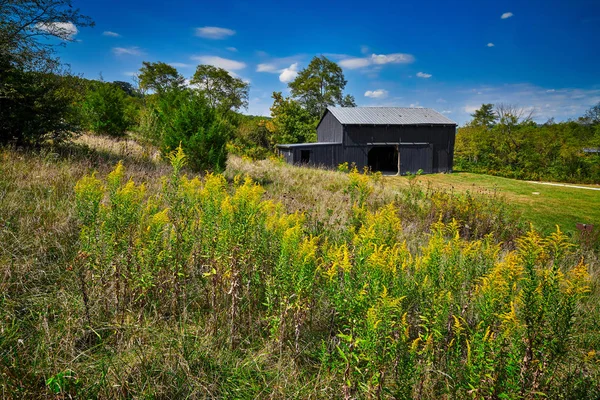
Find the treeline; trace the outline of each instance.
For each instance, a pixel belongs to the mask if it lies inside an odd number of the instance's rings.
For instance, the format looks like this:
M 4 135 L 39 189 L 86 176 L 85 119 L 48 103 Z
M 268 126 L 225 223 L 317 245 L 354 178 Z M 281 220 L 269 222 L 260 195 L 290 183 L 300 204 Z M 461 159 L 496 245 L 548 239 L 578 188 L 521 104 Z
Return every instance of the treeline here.
M 500 104 L 495 106 L 491 104 L 485 104 L 472 115 L 473 119 L 466 126 L 459 128 L 456 140 L 455 155 L 455 166 L 457 170 L 489 174 L 519 179 L 590 183 L 600 183 L 600 107 L 600 103 L 587 111 L 585 115 L 575 120 L 557 123 L 552 119 L 543 124 L 538 124 L 532 121 L 532 115 L 517 107 Z
M 74 40 L 68 24 L 79 27 L 92 26 L 92 20 L 73 8 L 70 0 L 39 2 L 11 0 L 0 4 L 0 120 L 4 121 L 0 129 L 0 143 L 14 143 L 27 146 L 62 142 L 85 131 L 114 136 L 121 136 L 133 131 L 141 139 L 154 143 L 165 156 L 180 145 L 189 157 L 189 167 L 198 170 L 223 170 L 228 151 L 253 158 L 264 158 L 273 153 L 276 144 L 314 141 L 316 125 L 325 108 L 330 105 L 353 106 L 354 98 L 343 93 L 346 82 L 341 67 L 323 56 L 314 57 L 310 63 L 289 85 L 291 96 L 286 98 L 279 92 L 274 92 L 270 118 L 247 116 L 240 113 L 248 106 L 249 84 L 224 69 L 209 65 L 198 65 L 192 77 L 184 77 L 175 67 L 163 62 L 143 62 L 136 79 L 136 86 L 128 82 L 83 79 L 62 68 L 50 39 L 59 39 L 65 42 Z

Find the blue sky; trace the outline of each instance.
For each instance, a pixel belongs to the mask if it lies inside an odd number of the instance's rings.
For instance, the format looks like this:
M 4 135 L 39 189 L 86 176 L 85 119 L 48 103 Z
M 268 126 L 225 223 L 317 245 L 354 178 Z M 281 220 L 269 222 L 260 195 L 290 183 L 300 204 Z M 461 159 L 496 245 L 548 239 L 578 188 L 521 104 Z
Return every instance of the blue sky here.
M 462 124 L 469 120 L 469 114 L 483 103 L 509 103 L 534 110 L 535 120 L 576 118 L 592 105 L 600 102 L 600 0 L 578 1 L 491 1 L 337 2 L 316 1 L 286 2 L 179 1 L 161 2 L 149 0 L 93 1 L 75 0 L 74 4 L 96 21 L 96 27 L 73 32 L 76 41 L 59 50 L 62 60 L 70 64 L 72 72 L 96 79 L 101 73 L 105 80 L 131 80 L 143 61 L 162 61 L 172 64 L 188 79 L 199 63 L 213 64 L 226 69 L 250 83 L 250 102 L 247 114 L 268 115 L 273 90 L 287 93 L 287 82 L 316 55 L 325 55 L 341 65 L 348 82 L 346 92 L 354 95 L 359 106 L 396 106 L 431 107 Z

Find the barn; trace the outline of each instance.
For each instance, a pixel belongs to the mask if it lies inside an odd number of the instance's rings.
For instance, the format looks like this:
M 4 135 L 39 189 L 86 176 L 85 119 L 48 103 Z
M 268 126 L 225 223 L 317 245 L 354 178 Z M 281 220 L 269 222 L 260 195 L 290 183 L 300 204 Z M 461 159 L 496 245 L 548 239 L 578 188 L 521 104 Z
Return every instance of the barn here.
M 421 108 L 376 107 L 328 107 L 317 126 L 317 143 L 281 144 L 277 146 L 279 154 L 289 163 L 329 167 L 336 167 L 343 162 L 354 163 L 360 169 L 369 166 L 371 170 L 397 174 L 415 173 L 421 169 L 424 173 L 451 172 L 453 165 L 453 157 L 456 128 L 456 123 L 433 109 Z

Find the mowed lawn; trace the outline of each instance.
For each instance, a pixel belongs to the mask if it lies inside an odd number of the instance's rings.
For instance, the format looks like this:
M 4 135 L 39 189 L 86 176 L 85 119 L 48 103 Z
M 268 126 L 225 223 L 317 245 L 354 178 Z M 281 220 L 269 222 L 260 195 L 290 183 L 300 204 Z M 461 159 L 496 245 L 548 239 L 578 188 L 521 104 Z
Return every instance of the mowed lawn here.
M 507 203 L 521 213 L 526 220 L 532 222 L 537 229 L 546 232 L 553 231 L 558 224 L 564 232 L 575 232 L 577 223 L 593 224 L 595 229 L 600 229 L 600 191 L 558 186 L 552 186 L 481 174 L 465 173 L 454 173 L 450 174 L 439 174 L 423 175 L 416 178 L 418 183 L 424 186 L 430 185 L 434 188 L 439 188 L 461 192 L 481 193 L 487 195 L 497 192 L 506 199 Z M 383 177 L 389 185 L 408 185 L 409 178 L 405 177 L 387 176 Z M 588 185 L 576 185 L 599 188 L 600 186 Z

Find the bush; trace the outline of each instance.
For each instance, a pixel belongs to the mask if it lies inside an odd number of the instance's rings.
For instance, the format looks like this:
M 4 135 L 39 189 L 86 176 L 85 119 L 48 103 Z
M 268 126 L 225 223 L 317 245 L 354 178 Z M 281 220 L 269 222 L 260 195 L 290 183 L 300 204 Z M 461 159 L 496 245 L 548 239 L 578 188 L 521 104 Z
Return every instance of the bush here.
M 127 117 L 126 112 L 129 104 L 125 92 L 117 86 L 110 83 L 100 82 L 95 82 L 86 97 L 84 104 L 84 113 L 88 127 L 92 131 L 99 134 L 105 134 L 113 136 L 122 136 L 131 124 Z
M 0 132 L 0 143 L 14 142 L 24 145 L 40 144 L 48 139 L 56 142 L 65 140 L 81 130 L 81 123 L 78 110 L 79 100 L 83 91 L 77 81 L 66 74 L 59 74 L 21 71 L 10 66 L 0 66 Z
M 168 154 L 181 145 L 188 157 L 188 165 L 195 170 L 202 170 L 209 169 L 219 171 L 224 170 L 227 157 L 226 144 L 231 135 L 233 127 L 214 110 L 208 104 L 203 96 L 190 91 L 174 91 L 163 96 L 158 102 L 158 115 L 160 130 L 160 141 L 159 145 L 163 154 Z

